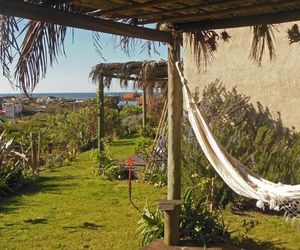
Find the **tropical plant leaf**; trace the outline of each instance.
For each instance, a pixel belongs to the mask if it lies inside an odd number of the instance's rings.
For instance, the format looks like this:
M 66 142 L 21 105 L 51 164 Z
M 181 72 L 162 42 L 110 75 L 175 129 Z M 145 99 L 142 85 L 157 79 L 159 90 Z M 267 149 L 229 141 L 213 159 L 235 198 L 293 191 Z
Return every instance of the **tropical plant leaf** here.
M 268 47 L 270 61 L 274 59 L 275 57 L 275 51 L 274 40 L 275 42 L 274 30 L 278 31 L 276 26 L 274 25 L 258 25 L 251 27 L 251 28 L 253 32 L 253 37 L 250 54 L 250 58 L 251 58 L 260 65 L 262 61 L 266 46 Z
M 18 19 L 8 16 L 0 15 L 0 61 L 2 68 L 3 74 L 6 78 L 10 79 L 10 67 L 13 61 L 14 54 L 17 49 L 18 51 L 17 34 L 19 30 L 18 25 Z
M 297 24 L 295 24 L 286 32 L 288 32 L 288 36 L 290 43 L 291 44 L 296 42 L 300 42 L 300 35 L 299 28 Z
M 20 55 L 16 67 L 14 77 L 17 83 L 17 87 L 21 89 L 26 93 L 33 91 L 38 82 L 45 77 L 48 66 L 52 66 L 56 62 L 59 55 L 65 54 L 64 45 L 67 29 L 65 26 L 36 21 L 29 21 L 21 33 L 25 33 L 23 42 L 20 49 Z
M 199 69 L 205 70 L 214 57 L 215 52 L 217 51 L 218 45 L 217 41 L 219 38 L 219 36 L 215 31 L 209 30 L 206 31 L 204 30 L 202 31 L 187 33 L 186 37 L 186 41 L 189 45 L 194 56 Z

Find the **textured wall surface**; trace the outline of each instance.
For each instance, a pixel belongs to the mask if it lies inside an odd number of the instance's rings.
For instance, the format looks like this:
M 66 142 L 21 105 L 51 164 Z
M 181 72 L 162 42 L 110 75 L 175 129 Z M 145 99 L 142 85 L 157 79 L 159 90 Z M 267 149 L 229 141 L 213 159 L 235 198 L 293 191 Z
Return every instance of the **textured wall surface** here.
M 294 126 L 298 132 L 300 129 L 300 43 L 289 45 L 289 41 L 287 35 L 287 29 L 291 27 L 293 23 L 278 24 L 278 32 L 275 31 L 275 48 L 276 56 L 274 61 L 269 61 L 268 51 L 267 49 L 261 66 L 259 66 L 250 59 L 249 60 L 250 49 L 252 41 L 252 34 L 249 28 L 228 29 L 227 31 L 231 37 L 229 43 L 220 40 L 218 50 L 213 61 L 208 67 L 206 72 L 199 72 L 188 45 L 185 45 L 184 54 L 184 58 L 185 74 L 192 90 L 198 86 L 200 90 L 205 86 L 216 79 L 220 79 L 225 85 L 228 90 L 236 86 L 238 92 L 250 96 L 252 103 L 261 102 L 263 106 L 267 106 L 275 117 L 277 111 L 280 111 L 284 125 L 289 127 Z

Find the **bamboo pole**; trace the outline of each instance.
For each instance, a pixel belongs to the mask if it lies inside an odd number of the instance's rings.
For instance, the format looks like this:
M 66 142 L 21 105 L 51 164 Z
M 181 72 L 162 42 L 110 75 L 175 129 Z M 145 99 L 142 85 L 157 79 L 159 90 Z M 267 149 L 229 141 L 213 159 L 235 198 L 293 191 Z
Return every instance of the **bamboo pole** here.
M 103 140 L 105 135 L 105 131 L 104 112 L 104 89 L 103 76 L 101 76 L 98 85 L 98 144 L 99 156 L 101 160 L 101 155 L 103 154 L 104 148 Z M 101 165 L 101 162 L 100 163 Z
M 168 200 L 181 200 L 181 129 L 182 107 L 182 87 L 175 63 L 180 59 L 180 42 L 179 35 L 173 32 L 173 43 L 169 46 L 168 53 L 168 197 L 167 195 Z M 174 210 L 164 212 L 165 224 L 164 241 L 166 245 L 175 245 L 179 243 L 179 206 L 176 206 Z

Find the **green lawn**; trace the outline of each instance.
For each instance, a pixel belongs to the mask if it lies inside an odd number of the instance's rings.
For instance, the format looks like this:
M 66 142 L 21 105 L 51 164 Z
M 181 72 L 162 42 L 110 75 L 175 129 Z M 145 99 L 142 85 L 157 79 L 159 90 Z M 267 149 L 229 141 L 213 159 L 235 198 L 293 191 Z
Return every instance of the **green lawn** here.
M 0 206 L 0 249 L 99 249 L 104 250 L 108 249 L 127 250 L 139 249 L 138 237 L 135 235 L 139 218 L 139 214 L 128 201 L 127 181 L 108 181 L 98 176 L 94 176 L 91 172 L 94 163 L 93 158 L 94 153 L 90 151 L 79 155 L 78 159 L 72 165 L 57 169 L 55 172 L 43 172 L 39 181 L 33 185 L 26 188 L 21 195 L 2 200 Z M 246 235 L 250 238 L 247 249 L 300 249 L 300 232 L 289 224 L 285 223 L 282 216 L 272 216 L 254 212 L 246 212 L 236 216 L 226 211 L 224 214 L 225 222 L 229 224 L 230 230 L 236 230 L 236 234 L 241 234 L 244 230 L 241 226 L 244 220 L 253 220 L 258 222 L 257 226 Z M 165 189 L 158 189 L 151 186 L 135 182 L 133 186 L 133 198 L 140 209 L 144 206 L 147 197 L 151 205 L 155 205 L 157 201 L 166 197 Z M 119 159 L 134 154 L 134 147 L 141 138 L 136 138 L 119 140 L 111 143 L 111 150 L 113 155 Z
M 25 189 L 22 195 L 2 200 L 0 206 L 0 249 L 116 249 L 139 249 L 138 236 L 136 236 L 137 222 L 139 218 L 139 214 L 128 201 L 127 181 L 108 181 L 98 176 L 94 176 L 91 172 L 93 162 L 91 152 L 87 152 L 80 155 L 76 162 L 69 166 L 58 169 L 54 172 L 42 172 L 39 182 Z M 147 199 L 153 206 L 158 200 L 163 199 L 166 195 L 163 189 L 158 189 L 151 186 L 133 182 L 133 199 L 139 208 L 143 208 Z M 116 153 L 120 154 L 118 149 Z

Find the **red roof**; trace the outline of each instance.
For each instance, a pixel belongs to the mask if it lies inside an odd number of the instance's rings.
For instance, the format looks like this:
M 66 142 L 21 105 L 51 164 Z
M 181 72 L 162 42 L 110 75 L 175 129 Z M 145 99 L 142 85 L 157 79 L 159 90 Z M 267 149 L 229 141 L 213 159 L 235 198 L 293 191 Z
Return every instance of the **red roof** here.
M 127 101 L 136 100 L 137 97 L 139 97 L 139 95 L 135 93 L 127 93 L 123 95 L 123 100 Z

